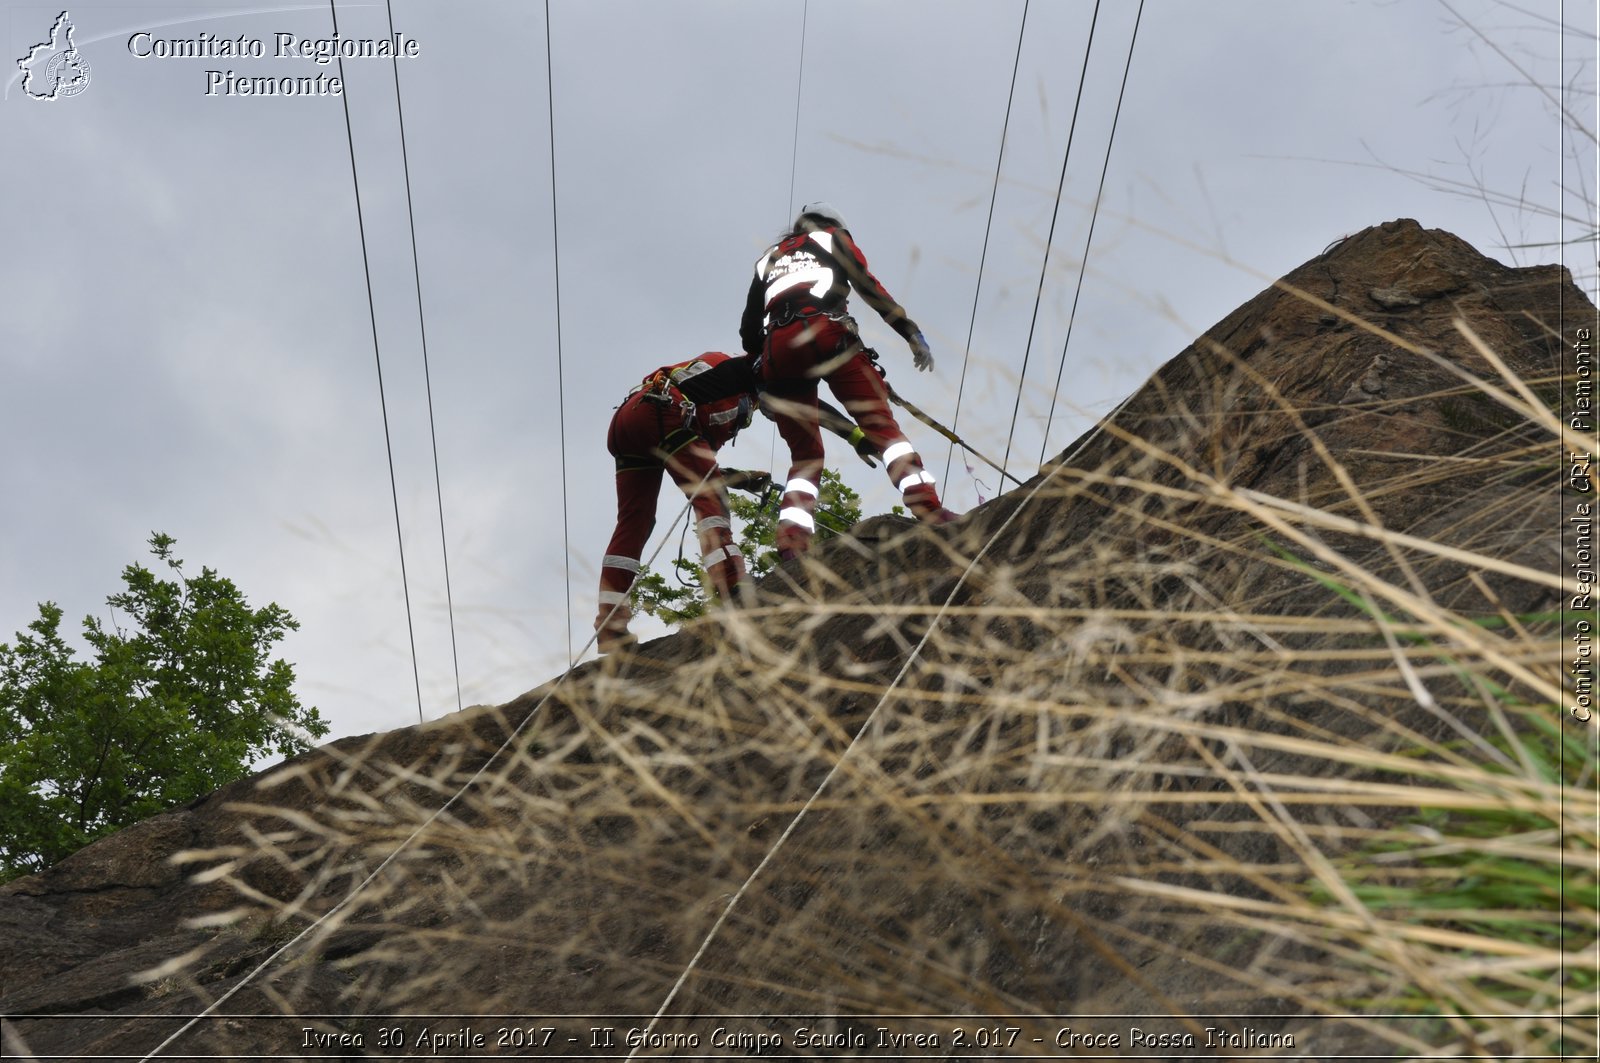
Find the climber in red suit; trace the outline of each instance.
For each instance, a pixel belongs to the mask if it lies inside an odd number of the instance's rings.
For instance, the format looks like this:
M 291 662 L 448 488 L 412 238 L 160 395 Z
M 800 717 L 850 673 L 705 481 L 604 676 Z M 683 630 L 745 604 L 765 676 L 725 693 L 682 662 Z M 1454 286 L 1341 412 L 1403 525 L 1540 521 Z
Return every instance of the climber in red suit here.
M 742 556 L 732 537 L 723 477 L 715 452 L 749 424 L 754 400 L 754 380 L 748 360 L 713 351 L 652 372 L 617 410 L 610 424 L 607 446 L 616 461 L 617 524 L 602 562 L 596 630 L 598 651 L 608 654 L 628 639 L 628 593 L 640 568 L 640 556 L 654 526 L 662 473 L 667 472 L 692 502 L 704 568 L 715 591 L 725 599 L 734 593 L 745 573 Z
M 791 451 L 791 467 L 783 498 L 776 543 L 784 560 L 806 552 L 814 530 L 814 512 L 824 455 L 817 414 L 817 381 L 824 380 L 864 432 L 872 452 L 879 454 L 911 513 L 924 522 L 943 523 L 956 517 L 942 506 L 933 478 L 901 431 L 889 407 L 887 388 L 871 353 L 863 345 L 846 305 L 851 287 L 910 345 L 917 370 L 930 370 L 934 361 L 921 331 L 872 274 L 839 213 L 824 203 L 803 206 L 791 229 L 757 261 L 741 322 L 740 337 L 747 355 L 758 357 L 765 407 Z

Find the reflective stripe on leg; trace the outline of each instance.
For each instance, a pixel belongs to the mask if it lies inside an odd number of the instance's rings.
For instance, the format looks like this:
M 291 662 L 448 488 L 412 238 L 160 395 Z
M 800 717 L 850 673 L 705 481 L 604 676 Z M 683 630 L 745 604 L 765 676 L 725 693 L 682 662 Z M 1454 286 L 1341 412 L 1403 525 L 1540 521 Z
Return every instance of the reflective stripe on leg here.
M 907 441 L 903 439 L 890 445 L 883 450 L 882 457 L 886 467 L 903 458 L 914 455 L 916 449 Z
M 811 514 L 804 509 L 797 507 L 786 507 L 780 511 L 779 517 L 780 525 L 786 523 L 802 528 L 808 532 L 815 531 L 815 521 Z
M 743 555 L 736 544 L 730 543 L 705 554 L 703 558 L 703 567 L 709 568 L 729 558 L 737 558 Z

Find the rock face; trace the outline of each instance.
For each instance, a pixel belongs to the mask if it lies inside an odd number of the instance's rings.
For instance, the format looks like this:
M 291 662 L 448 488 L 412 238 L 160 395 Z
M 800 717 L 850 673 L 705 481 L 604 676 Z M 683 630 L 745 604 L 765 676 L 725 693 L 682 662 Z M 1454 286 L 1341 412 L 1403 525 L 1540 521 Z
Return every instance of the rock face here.
M 710 1039 L 714 1028 L 781 1039 L 768 1054 L 812 1054 L 891 1033 L 923 1035 L 927 1056 L 972 1055 L 985 1016 L 1129 1016 L 1133 1018 L 993 1019 L 1024 1052 L 1086 1051 L 1093 1043 L 1207 1056 L 1290 1040 L 1302 1055 L 1392 1051 L 1461 1035 L 1455 1028 L 1321 1016 L 1392 1010 L 1396 995 L 1445 993 L 1458 979 L 1377 915 L 1343 902 L 1326 869 L 1445 790 L 1510 704 L 1552 713 L 1560 678 L 1560 440 L 1551 433 L 1570 336 L 1596 314 L 1562 268 L 1504 268 L 1451 235 L 1399 220 L 1351 236 L 1229 315 L 1029 483 L 932 532 L 882 517 L 767 577 L 759 606 L 583 667 L 511 703 L 381 735 L 345 739 L 95 844 L 44 873 L 0 888 L 0 987 L 8 1055 L 386 1054 L 381 1038 L 432 1032 L 556 1026 L 565 1053 L 626 1054 L 628 1028 Z M 1533 392 L 1534 408 L 1510 406 L 1472 380 L 1515 394 L 1509 374 Z M 1467 1042 L 1495 1055 L 1513 1044 L 1482 1028 Z M 594 1047 L 587 1028 L 608 1025 L 622 1050 Z M 641 1054 L 671 1054 L 659 1036 Z

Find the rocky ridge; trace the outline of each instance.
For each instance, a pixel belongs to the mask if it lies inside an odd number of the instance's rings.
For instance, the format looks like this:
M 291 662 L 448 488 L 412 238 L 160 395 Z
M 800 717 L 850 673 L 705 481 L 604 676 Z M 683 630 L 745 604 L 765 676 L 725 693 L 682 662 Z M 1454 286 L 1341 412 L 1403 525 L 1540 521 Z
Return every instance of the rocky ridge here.
M 1241 1038 L 1195 1055 L 1248 1054 L 1249 1037 L 1291 1037 L 1302 1052 L 1386 1052 L 1418 1034 L 1410 1026 L 1321 1017 L 1382 996 L 1382 979 L 1346 938 L 1279 916 L 1353 840 L 1416 816 L 1403 788 L 1434 776 L 1398 772 L 1393 758 L 1448 759 L 1454 740 L 1492 730 L 1480 687 L 1491 682 L 1537 702 L 1560 683 L 1559 639 L 1533 621 L 1525 639 L 1460 619 L 1540 616 L 1560 608 L 1559 440 L 1464 377 L 1505 382 L 1458 321 L 1550 406 L 1559 402 L 1566 337 L 1596 313 L 1562 268 L 1505 268 L 1449 234 L 1397 220 L 1348 237 L 1226 317 L 1030 481 L 941 530 L 880 518 L 766 579 L 758 606 L 587 665 L 514 701 L 387 733 L 344 739 L 92 845 L 47 872 L 0 887 L 0 997 L 7 1057 L 149 1053 L 182 1028 L 160 1059 L 243 1052 L 376 1054 L 385 1015 L 471 1016 L 482 1027 L 589 1012 L 639 1030 L 670 999 L 657 1033 L 711 1030 L 682 1015 L 742 1015 L 740 1031 L 782 1037 L 771 1054 L 817 1054 L 794 1033 L 923 1035 L 928 1056 L 962 1056 L 953 1016 L 1126 1016 L 1070 1023 L 1084 1036 L 1202 1037 L 1208 1025 Z M 1035 1051 L 1056 1052 L 1063 1020 L 1012 1021 Z M 1378 782 L 1396 787 L 1394 799 L 1350 794 Z

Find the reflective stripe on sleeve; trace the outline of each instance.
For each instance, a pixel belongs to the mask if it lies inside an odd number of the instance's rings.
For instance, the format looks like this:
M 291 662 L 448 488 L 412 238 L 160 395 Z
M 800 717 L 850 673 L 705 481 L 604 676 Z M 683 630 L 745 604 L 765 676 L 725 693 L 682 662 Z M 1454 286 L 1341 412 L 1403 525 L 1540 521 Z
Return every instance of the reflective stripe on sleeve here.
M 603 557 L 602 568 L 613 568 L 636 574 L 641 570 L 641 564 L 638 559 L 621 555 L 612 555 L 608 554 Z
M 802 509 L 795 507 L 787 507 L 780 511 L 779 518 L 780 524 L 785 523 L 793 524 L 808 530 L 814 530 L 815 523 L 811 514 Z
M 934 485 L 937 481 L 932 474 L 925 471 L 909 474 L 898 483 L 898 489 L 903 493 L 918 485 Z
M 730 529 L 729 519 L 725 516 L 716 515 L 703 518 L 696 525 L 697 534 L 702 534 L 715 529 Z
M 884 451 L 882 457 L 886 467 L 898 460 L 915 453 L 914 447 L 907 440 L 902 440 L 887 447 Z
M 791 493 L 804 494 L 814 498 L 818 497 L 819 491 L 816 485 L 804 478 L 792 478 L 785 484 L 785 493 Z
M 629 595 L 625 592 L 603 590 L 598 593 L 598 601 L 601 606 L 613 606 L 622 604 L 626 602 Z

